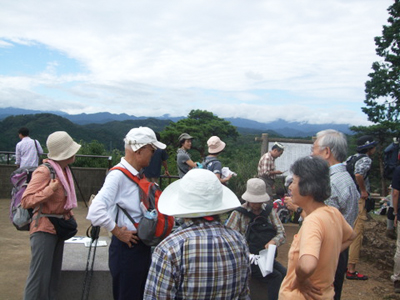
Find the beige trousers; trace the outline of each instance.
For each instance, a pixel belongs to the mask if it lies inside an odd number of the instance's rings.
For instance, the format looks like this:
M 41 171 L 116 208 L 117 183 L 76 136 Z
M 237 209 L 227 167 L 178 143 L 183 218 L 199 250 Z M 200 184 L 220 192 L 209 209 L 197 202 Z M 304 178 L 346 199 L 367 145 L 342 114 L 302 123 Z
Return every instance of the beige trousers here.
M 355 221 L 354 226 L 354 230 L 356 234 L 356 237 L 352 244 L 350 245 L 349 250 L 349 256 L 348 263 L 351 264 L 357 264 L 359 261 L 361 247 L 363 239 L 364 230 L 365 222 L 367 219 L 367 213 L 365 207 L 365 201 L 362 197 L 358 201 L 359 210 L 358 211 L 358 215 Z

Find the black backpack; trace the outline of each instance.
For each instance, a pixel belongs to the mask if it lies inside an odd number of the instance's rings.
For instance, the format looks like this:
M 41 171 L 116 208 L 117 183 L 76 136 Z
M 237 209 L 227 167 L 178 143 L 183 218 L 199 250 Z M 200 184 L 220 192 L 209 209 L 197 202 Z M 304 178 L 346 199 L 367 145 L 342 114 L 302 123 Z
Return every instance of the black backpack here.
M 346 161 L 346 168 L 348 173 L 349 173 L 353 180 L 356 184 L 357 188 L 358 188 L 357 182 L 356 181 L 354 172 L 355 170 L 355 164 L 362 158 L 366 157 L 368 155 L 364 154 L 359 154 L 361 155 L 354 155 L 350 157 L 351 158 Z M 364 178 L 368 177 L 368 173 L 367 176 Z
M 249 247 L 250 253 L 255 254 L 259 254 L 259 251 L 265 249 L 265 245 L 273 238 L 276 236 L 277 231 L 269 221 L 268 218 L 272 210 L 272 205 L 268 204 L 265 209 L 261 213 L 260 215 L 256 215 L 253 213 L 246 210 L 245 208 L 241 207 L 234 209 L 239 212 L 251 218 L 251 220 L 246 231 L 245 236 Z
M 394 171 L 397 166 L 398 162 L 399 144 L 397 143 L 392 143 L 387 147 L 385 148 L 384 153 L 384 178 L 391 180 L 393 176 Z

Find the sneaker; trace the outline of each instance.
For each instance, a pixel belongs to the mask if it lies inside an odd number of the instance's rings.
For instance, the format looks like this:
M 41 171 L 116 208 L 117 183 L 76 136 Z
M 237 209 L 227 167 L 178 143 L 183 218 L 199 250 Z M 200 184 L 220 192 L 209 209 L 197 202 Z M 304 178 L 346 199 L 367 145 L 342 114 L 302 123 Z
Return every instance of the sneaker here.
M 400 293 L 400 281 L 395 281 L 394 284 L 394 292 L 396 293 Z
M 346 278 L 350 280 L 366 280 L 369 278 L 365 275 L 361 274 L 356 271 L 357 272 L 352 273 L 348 271 L 346 273 Z M 400 286 L 400 281 L 399 283 L 399 288 Z

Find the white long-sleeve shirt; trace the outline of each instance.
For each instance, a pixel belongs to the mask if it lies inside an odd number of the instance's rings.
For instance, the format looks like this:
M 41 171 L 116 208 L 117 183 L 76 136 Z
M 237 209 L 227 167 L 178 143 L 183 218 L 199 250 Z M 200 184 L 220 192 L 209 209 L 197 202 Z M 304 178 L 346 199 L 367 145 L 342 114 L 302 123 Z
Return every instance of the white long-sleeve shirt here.
M 39 154 L 43 154 L 43 150 L 39 142 L 30 138 L 28 135 L 27 137 L 23 137 L 19 143 L 17 143 L 16 148 L 16 161 L 15 163 L 20 166 L 18 167 L 38 166 L 39 160 Z M 36 142 L 36 147 L 35 145 Z
M 95 226 L 100 226 L 105 227 L 108 231 L 112 231 L 115 228 L 117 212 L 118 212 L 118 218 L 117 223 L 119 227 L 126 226 L 130 230 L 136 231 L 136 229 L 124 212 L 115 205 L 118 204 L 127 211 L 137 224 L 141 219 L 143 215 L 140 208 L 139 190 L 138 185 L 128 178 L 125 174 L 118 170 L 112 170 L 107 176 L 103 186 L 90 205 L 87 218 Z M 134 176 L 138 176 L 138 171 L 134 168 L 123 158 L 117 166 L 122 167 L 131 172 Z

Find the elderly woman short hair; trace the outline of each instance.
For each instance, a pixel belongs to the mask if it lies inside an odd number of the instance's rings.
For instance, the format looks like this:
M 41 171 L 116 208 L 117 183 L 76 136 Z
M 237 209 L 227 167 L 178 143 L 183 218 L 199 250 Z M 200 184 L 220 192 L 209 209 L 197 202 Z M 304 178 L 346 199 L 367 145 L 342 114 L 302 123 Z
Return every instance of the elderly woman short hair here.
M 333 282 L 340 252 L 346 249 L 354 239 L 355 235 L 351 227 L 336 208 L 325 205 L 324 201 L 330 196 L 330 185 L 329 168 L 327 162 L 320 158 L 308 156 L 297 160 L 291 168 L 293 175 L 293 181 L 289 187 L 292 194 L 293 202 L 303 208 L 306 216 L 298 233 L 294 238 L 289 252 L 288 271 L 280 290 L 279 299 L 307 299 L 312 298 L 333 299 L 334 293 Z

